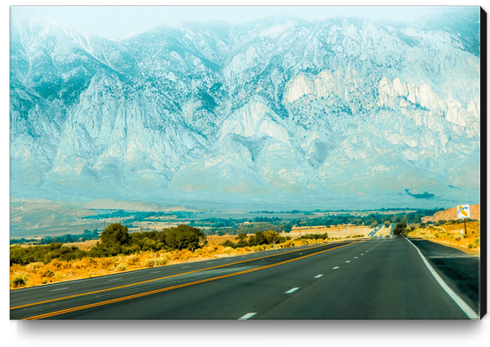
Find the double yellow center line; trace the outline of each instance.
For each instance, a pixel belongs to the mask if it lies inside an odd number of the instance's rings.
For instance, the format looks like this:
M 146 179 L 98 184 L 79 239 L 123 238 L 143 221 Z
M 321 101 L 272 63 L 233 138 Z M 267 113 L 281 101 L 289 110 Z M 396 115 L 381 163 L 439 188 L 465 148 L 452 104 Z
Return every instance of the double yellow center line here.
M 180 288 L 221 279 L 244 274 L 280 265 L 294 261 L 306 258 L 311 256 L 357 243 L 358 242 L 353 242 L 346 245 L 339 246 L 307 255 L 273 264 L 234 273 L 191 282 L 174 286 L 159 289 L 123 297 L 86 305 L 71 308 L 35 316 L 26 318 L 22 320 L 34 320 L 41 319 L 76 311 L 123 301 L 150 295 L 167 291 Z M 123 288 L 151 282 L 177 276 L 218 268 L 265 258 L 302 251 L 305 249 L 283 253 L 226 264 L 222 265 L 168 276 L 112 288 L 80 294 L 44 301 L 20 306 L 12 307 L 11 310 L 50 302 L 62 300 L 87 295 Z M 309 249 L 321 247 L 326 245 L 320 245 Z

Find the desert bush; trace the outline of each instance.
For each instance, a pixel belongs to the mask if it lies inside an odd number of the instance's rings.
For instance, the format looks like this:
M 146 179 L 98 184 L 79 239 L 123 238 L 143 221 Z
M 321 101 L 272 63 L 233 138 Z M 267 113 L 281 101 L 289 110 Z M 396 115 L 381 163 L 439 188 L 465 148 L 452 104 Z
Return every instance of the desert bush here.
M 55 270 L 61 270 L 63 267 L 63 263 L 57 260 L 52 260 L 49 265 L 50 265 L 51 268 Z
M 121 263 L 117 266 L 117 270 L 120 271 L 125 271 L 127 269 L 128 265 L 125 263 Z
M 129 265 L 135 265 L 139 263 L 140 261 L 140 256 L 138 255 L 133 255 L 128 257 L 127 256 L 126 260 Z
M 197 249 L 193 252 L 198 255 L 201 255 L 203 252 L 204 251 L 200 248 Z
M 474 245 L 470 243 L 468 245 L 467 243 L 467 248 L 471 249 L 474 248 Z
M 248 246 L 246 246 L 245 248 L 244 246 L 244 251 L 250 252 L 251 250 L 252 252 L 252 248 Z
M 170 260 L 166 255 L 164 255 L 158 259 L 157 260 L 157 265 L 162 266 L 167 264 L 171 261 Z
M 27 270 L 32 273 L 36 274 L 38 270 L 44 266 L 45 265 L 41 262 L 35 262 L 26 265 L 26 270 Z
M 233 250 L 233 248 L 231 247 L 225 247 L 222 252 L 223 253 L 225 253 L 230 254 Z
M 146 259 L 140 264 L 144 267 L 149 268 L 153 268 L 155 263 L 154 259 L 146 258 L 148 259 Z
M 302 239 L 301 242 L 302 245 L 306 245 L 309 244 L 308 240 L 304 239 Z
M 81 261 L 75 261 L 74 263 L 73 261 L 72 268 L 75 269 L 83 269 L 85 267 L 83 262 Z
M 16 276 L 11 280 L 11 286 L 15 288 L 23 287 L 27 285 L 28 278 L 26 274 L 20 274 Z
M 476 247 L 480 242 L 480 239 L 479 238 L 475 238 L 474 242 L 475 244 Z
M 457 241 L 459 241 L 463 238 L 459 235 L 457 236 L 456 236 L 453 238 Z
M 102 258 L 99 263 L 100 264 L 102 268 L 107 269 L 112 265 L 112 260 L 108 258 Z
M 54 277 L 55 273 L 51 270 L 49 270 L 45 271 L 42 275 L 42 277 Z

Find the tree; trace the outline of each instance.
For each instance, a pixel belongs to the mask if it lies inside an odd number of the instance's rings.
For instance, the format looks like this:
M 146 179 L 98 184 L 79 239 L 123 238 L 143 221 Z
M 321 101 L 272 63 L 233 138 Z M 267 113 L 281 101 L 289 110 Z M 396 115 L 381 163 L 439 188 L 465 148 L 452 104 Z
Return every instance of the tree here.
M 235 238 L 237 240 L 239 240 L 235 246 L 242 247 L 248 246 L 247 238 L 247 234 L 243 233 L 239 233 Z
M 279 234 L 276 232 L 272 230 L 268 230 L 264 232 L 264 237 L 266 240 L 268 244 L 275 244 L 279 239 Z
M 405 229 L 407 228 L 407 224 L 405 223 L 397 223 L 395 228 L 393 230 L 393 234 L 395 235 L 399 235 L 403 233 L 404 233 Z
M 385 221 L 384 224 L 385 227 L 391 226 L 389 225 L 391 224 L 390 221 Z
M 166 245 L 171 248 L 180 250 L 185 249 L 194 250 L 199 247 L 206 244 L 206 235 L 200 230 L 196 228 L 186 225 L 180 225 L 175 228 L 171 228 L 164 231 L 166 235 L 165 240 Z
M 266 241 L 265 237 L 264 236 L 263 232 L 259 231 L 255 233 L 255 241 L 256 245 L 261 245 L 265 243 Z
M 103 246 L 114 247 L 118 247 L 129 244 L 130 238 L 127 227 L 124 226 L 118 223 L 113 223 L 106 227 L 104 231 L 100 234 L 100 239 Z
M 240 233 L 234 238 L 237 240 L 241 241 L 245 241 L 247 238 L 247 234 L 245 233 Z

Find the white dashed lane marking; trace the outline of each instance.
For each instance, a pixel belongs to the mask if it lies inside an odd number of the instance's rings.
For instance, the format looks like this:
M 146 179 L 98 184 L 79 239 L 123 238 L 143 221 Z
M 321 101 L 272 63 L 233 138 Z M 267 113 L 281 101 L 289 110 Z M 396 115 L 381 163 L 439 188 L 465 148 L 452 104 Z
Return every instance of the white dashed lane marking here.
M 320 274 L 314 277 L 315 278 L 319 278 L 323 276 L 323 274 Z
M 247 320 L 256 314 L 255 312 L 253 313 L 248 313 L 238 319 L 239 320 Z
M 300 288 L 298 287 L 296 287 L 291 289 L 288 291 L 284 293 L 286 294 L 290 294 L 294 292 Z
M 50 290 L 50 292 L 54 291 L 58 291 L 68 289 L 68 287 L 63 287 L 65 288 L 62 288 Z
M 339 266 L 335 267 L 333 269 L 335 270 L 339 268 Z

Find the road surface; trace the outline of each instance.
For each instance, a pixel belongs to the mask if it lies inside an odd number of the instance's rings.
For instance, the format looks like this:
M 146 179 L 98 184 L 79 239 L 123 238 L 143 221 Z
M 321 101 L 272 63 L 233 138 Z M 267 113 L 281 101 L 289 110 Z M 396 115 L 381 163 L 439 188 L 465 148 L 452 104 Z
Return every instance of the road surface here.
M 255 319 L 470 319 L 472 310 L 478 314 L 478 274 L 472 270 L 479 260 L 454 253 L 447 247 L 434 249 L 428 241 L 412 240 L 413 244 L 404 238 L 372 238 L 361 240 L 347 240 L 339 243 L 310 245 L 297 249 L 281 249 L 208 261 L 167 266 L 45 286 L 11 291 L 11 319 Z M 427 266 L 427 260 L 462 303 L 450 296 Z M 453 263 L 446 262 L 440 269 L 436 263 L 440 257 Z M 429 257 L 425 262 L 415 245 Z M 457 276 L 447 269 L 457 267 Z M 470 260 L 471 265 L 457 262 Z M 470 310 L 461 309 L 465 304 Z

